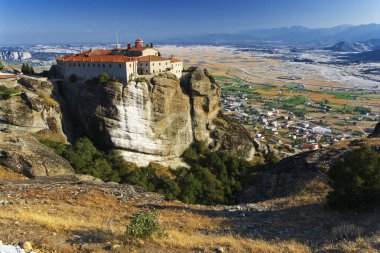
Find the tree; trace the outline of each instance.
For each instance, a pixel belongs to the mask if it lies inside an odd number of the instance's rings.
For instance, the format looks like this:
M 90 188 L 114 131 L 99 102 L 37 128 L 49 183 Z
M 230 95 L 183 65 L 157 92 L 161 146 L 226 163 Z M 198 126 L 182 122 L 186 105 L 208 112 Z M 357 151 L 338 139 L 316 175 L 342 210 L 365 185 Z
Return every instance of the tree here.
M 4 67 L 4 66 L 3 64 L 1 60 L 0 63 L 0 69 L 1 71 Z
M 366 146 L 361 148 L 350 151 L 344 155 L 343 159 L 338 160 L 330 169 L 328 172 L 330 179 L 330 184 L 333 190 L 328 195 L 328 205 L 333 209 L 342 210 L 360 210 L 367 209 L 371 207 L 380 207 L 380 154 Z
M 99 78 L 99 82 L 102 84 L 107 84 L 110 80 L 110 78 L 108 74 L 104 72 L 101 74 L 100 74 Z

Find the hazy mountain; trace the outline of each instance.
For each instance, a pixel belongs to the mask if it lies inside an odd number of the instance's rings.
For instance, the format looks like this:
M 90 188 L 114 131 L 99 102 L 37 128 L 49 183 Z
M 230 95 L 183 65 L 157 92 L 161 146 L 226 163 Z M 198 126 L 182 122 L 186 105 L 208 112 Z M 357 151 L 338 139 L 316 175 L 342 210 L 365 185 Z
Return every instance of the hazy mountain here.
M 346 41 L 342 41 L 330 47 L 325 48 L 325 50 L 329 50 L 337 52 L 354 52 L 367 51 L 368 49 L 367 45 L 363 43 L 353 42 Z
M 369 51 L 360 53 L 352 54 L 350 56 L 350 60 L 356 61 L 359 62 L 359 61 L 364 62 L 380 62 L 380 50 L 372 50 L 374 51 Z
M 328 28 L 318 28 L 314 29 L 301 26 L 282 27 L 278 28 L 245 30 L 245 31 L 230 33 L 218 33 L 187 37 L 174 39 L 175 42 L 194 43 L 207 43 L 240 42 L 253 41 L 251 42 L 266 41 L 299 42 L 314 42 L 335 43 L 341 41 L 365 41 L 373 39 L 380 39 L 380 24 L 369 24 L 365 25 L 360 25 L 356 26 L 348 25 L 344 25 Z

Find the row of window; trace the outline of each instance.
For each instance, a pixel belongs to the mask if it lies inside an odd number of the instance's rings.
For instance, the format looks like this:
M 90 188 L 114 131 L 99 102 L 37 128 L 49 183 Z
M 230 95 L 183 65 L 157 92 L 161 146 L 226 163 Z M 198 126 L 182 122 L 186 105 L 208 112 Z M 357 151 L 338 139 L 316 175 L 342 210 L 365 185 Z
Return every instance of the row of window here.
M 85 67 L 91 67 L 91 63 L 86 63 L 88 64 L 84 63 L 72 63 L 74 64 L 69 63 L 70 68 L 71 66 L 76 67 L 76 66 L 78 67 L 82 67 L 80 66 Z M 104 64 L 96 63 L 98 64 L 94 63 L 93 62 L 92 67 L 101 67 L 101 65 L 104 69 L 106 66 L 106 64 L 102 63 Z M 112 68 L 112 64 L 108 64 L 109 68 Z M 119 64 L 118 67 L 121 68 L 122 68 L 122 64 Z M 132 67 L 132 64 L 129 64 L 129 67 Z
M 139 66 L 143 66 L 143 63 L 139 63 Z M 167 63 L 163 64 L 167 66 L 168 64 L 168 62 L 165 62 Z M 161 62 L 159 62 L 158 65 L 161 66 Z M 145 63 L 145 66 L 148 66 L 148 63 Z M 152 66 L 155 66 L 154 62 L 153 64 L 152 62 Z

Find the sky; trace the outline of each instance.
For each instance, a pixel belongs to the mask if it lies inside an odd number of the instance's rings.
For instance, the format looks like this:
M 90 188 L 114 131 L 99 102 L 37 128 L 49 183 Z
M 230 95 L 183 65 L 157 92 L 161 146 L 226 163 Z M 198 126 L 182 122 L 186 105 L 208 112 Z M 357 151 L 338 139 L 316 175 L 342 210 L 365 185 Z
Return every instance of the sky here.
M 267 28 L 300 25 L 312 28 L 330 27 L 345 24 L 357 25 L 361 24 L 380 23 L 380 0 L 234 0 L 143 0 L 139 1 L 123 0 L 32 0 L 28 1 L 14 0 L 0 0 L 0 44 L 58 43 L 103 42 L 113 42 L 118 32 L 120 42 L 133 41 L 137 36 L 149 41 L 195 35 L 218 33 L 226 33 L 259 28 Z

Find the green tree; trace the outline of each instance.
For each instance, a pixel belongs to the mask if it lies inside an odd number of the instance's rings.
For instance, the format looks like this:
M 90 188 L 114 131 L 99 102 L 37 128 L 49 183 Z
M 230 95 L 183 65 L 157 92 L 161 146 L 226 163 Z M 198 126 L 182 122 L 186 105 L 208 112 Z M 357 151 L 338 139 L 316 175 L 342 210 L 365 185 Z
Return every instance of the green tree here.
M 1 71 L 4 67 L 4 66 L 3 64 L 1 60 L 0 63 L 0 69 Z
M 330 179 L 330 184 L 333 190 L 328 196 L 328 204 L 332 209 L 343 210 L 360 210 L 372 207 L 380 207 L 380 154 L 376 152 L 369 147 L 364 147 L 350 151 L 344 155 L 343 159 L 338 160 L 331 168 L 328 172 Z
M 107 84 L 110 80 L 110 78 L 108 74 L 104 72 L 101 74 L 100 74 L 99 78 L 99 82 L 102 84 Z

